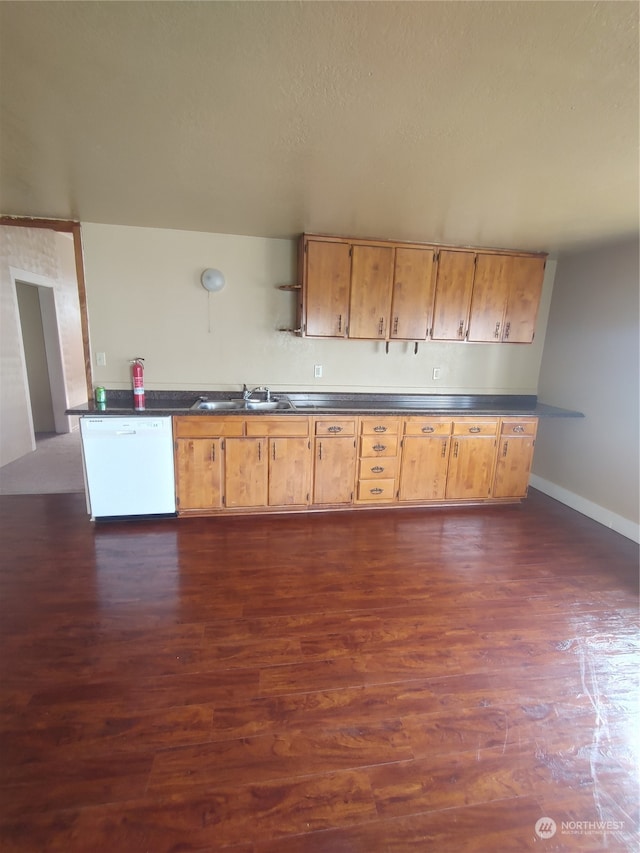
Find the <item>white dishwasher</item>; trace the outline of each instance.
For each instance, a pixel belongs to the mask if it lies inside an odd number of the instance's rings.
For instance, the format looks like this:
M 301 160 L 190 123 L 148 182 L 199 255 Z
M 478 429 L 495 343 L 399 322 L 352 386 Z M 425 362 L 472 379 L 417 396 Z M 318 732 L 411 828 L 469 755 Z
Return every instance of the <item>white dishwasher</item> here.
M 136 416 L 128 417 L 85 417 L 80 418 L 84 466 L 89 512 L 93 519 L 119 516 L 176 515 L 172 428 L 171 417 Z

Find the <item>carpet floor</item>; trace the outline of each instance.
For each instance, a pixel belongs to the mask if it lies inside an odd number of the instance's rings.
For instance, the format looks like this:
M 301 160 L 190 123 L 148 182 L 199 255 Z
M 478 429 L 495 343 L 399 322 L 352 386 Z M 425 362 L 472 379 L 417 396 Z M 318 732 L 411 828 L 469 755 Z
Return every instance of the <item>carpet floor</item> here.
M 36 450 L 0 468 L 0 494 L 6 495 L 17 494 L 38 494 L 84 492 L 84 484 L 80 435 L 78 430 L 67 434 L 43 433 L 36 436 Z

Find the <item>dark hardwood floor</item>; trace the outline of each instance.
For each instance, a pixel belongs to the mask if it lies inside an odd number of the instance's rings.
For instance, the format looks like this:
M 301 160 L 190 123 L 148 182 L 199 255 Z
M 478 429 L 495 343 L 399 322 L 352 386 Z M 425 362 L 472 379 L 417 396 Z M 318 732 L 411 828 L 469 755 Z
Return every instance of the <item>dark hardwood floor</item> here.
M 507 853 L 511 851 L 636 851 L 638 847 L 638 549 L 633 543 L 535 491 L 522 506 L 132 522 L 95 526 L 87 519 L 83 495 L 1 496 L 0 850 L 143 853 L 228 850 L 234 853 Z

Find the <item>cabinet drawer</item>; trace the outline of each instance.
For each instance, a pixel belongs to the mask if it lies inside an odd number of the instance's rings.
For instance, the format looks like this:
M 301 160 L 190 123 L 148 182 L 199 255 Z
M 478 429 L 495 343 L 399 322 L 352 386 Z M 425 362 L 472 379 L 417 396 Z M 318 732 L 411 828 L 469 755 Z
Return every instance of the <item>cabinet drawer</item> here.
M 476 436 L 489 435 L 496 435 L 498 426 L 498 420 L 482 419 L 471 419 L 467 420 L 457 420 L 453 422 L 453 434 L 457 436 L 468 435 Z
M 357 497 L 359 501 L 379 501 L 392 502 L 394 499 L 394 493 L 395 479 L 381 479 L 379 480 L 358 480 L 358 486 Z
M 413 418 L 407 419 L 404 423 L 404 435 L 418 435 L 422 436 L 437 435 L 450 435 L 452 428 L 452 420 L 442 420 L 434 418 Z
M 527 435 L 531 436 L 536 434 L 537 425 L 537 421 L 536 417 L 531 419 L 503 419 L 501 427 L 501 435 Z
M 227 436 L 244 436 L 244 418 L 223 419 L 215 416 L 201 415 L 203 416 L 190 416 L 174 417 L 174 438 L 190 437 L 201 438 Z
M 396 435 L 367 435 L 360 438 L 360 456 L 365 457 L 396 456 L 397 453 L 398 439 Z
M 362 459 L 359 464 L 359 479 L 388 479 L 396 477 L 397 467 L 397 457 L 389 457 L 391 458 L 371 459 Z
M 306 437 L 309 433 L 309 422 L 307 418 L 288 417 L 278 418 L 271 417 L 249 418 L 246 423 L 246 435 L 258 437 L 263 436 L 292 437 Z
M 375 418 L 361 418 L 360 423 L 360 434 L 367 434 L 378 435 L 397 434 L 399 427 L 399 418 L 373 417 Z
M 318 420 L 315 424 L 315 435 L 340 435 L 342 436 L 355 434 L 355 419 L 328 419 L 326 420 Z

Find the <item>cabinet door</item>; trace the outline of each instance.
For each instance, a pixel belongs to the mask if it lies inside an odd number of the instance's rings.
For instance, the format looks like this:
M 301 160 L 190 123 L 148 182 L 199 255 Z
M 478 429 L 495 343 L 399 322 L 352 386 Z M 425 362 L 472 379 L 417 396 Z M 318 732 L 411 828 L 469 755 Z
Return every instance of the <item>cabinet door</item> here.
M 394 257 L 394 248 L 384 247 L 353 245 L 349 323 L 349 338 L 384 339 L 387 335 L 391 303 L 391 293 Z
M 304 335 L 320 337 L 346 337 L 349 318 L 349 295 L 351 268 L 350 243 L 316 241 L 310 240 L 306 243 L 305 272 L 303 283 L 303 294 L 305 319 Z
M 510 256 L 486 254 L 477 254 L 470 313 L 468 340 L 480 342 L 498 342 L 502 341 L 504 318 L 514 259 Z
M 443 500 L 445 496 L 450 442 L 449 437 L 440 437 L 426 438 L 415 436 L 405 436 L 403 441 L 399 488 L 399 500 L 406 501 Z
M 395 257 L 391 319 L 390 338 L 404 340 L 424 340 L 428 335 L 431 323 L 434 295 L 434 251 L 430 249 L 404 248 L 397 247 Z
M 268 492 L 269 506 L 279 506 L 305 505 L 309 503 L 311 454 L 309 438 L 270 438 L 269 443 L 269 487 Z
M 490 496 L 493 476 L 496 451 L 496 437 L 484 437 L 470 438 L 453 436 L 447 480 L 446 499 L 463 499 L 486 498 Z
M 225 484 L 225 507 L 251 507 L 266 506 L 268 497 L 267 490 L 268 467 L 267 452 L 267 440 L 263 438 L 233 438 L 225 440 L 224 452 Z
M 221 456 L 220 439 L 183 438 L 175 440 L 176 489 L 178 510 L 218 508 L 221 506 Z
M 474 273 L 474 265 L 475 255 L 470 252 L 440 251 L 438 259 L 432 340 L 463 340 L 467 331 L 468 320 Z
M 505 317 L 503 340 L 512 343 L 529 343 L 533 341 L 544 276 L 545 259 L 532 257 L 513 257 L 511 279 Z
M 317 437 L 315 441 L 314 490 L 313 500 L 315 504 L 350 504 L 353 499 L 354 480 L 356 459 L 355 442 L 354 437 L 333 437 L 329 438 Z
M 530 436 L 515 438 L 508 438 L 503 436 L 500 440 L 493 493 L 493 497 L 499 498 L 508 497 L 525 497 L 528 489 L 530 472 L 534 449 L 535 439 Z

